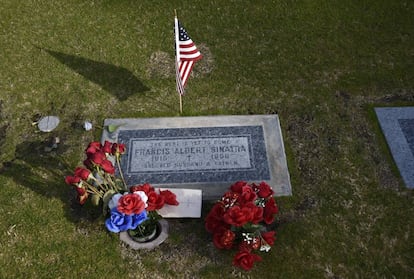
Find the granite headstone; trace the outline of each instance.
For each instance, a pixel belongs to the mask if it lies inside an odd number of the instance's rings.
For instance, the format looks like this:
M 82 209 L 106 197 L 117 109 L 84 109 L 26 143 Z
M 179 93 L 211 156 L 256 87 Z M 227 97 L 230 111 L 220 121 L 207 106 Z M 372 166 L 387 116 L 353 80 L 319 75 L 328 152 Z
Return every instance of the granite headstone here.
M 395 162 L 398 168 L 402 178 L 407 188 L 414 189 L 414 107 L 377 107 L 375 110 L 382 130 Z
M 271 185 L 276 195 L 291 195 L 291 187 L 278 115 L 249 115 L 247 116 L 221 116 L 121 119 L 106 119 L 104 123 L 105 128 L 101 139 L 126 144 L 126 153 L 122 158 L 121 167 L 128 184 L 133 185 L 145 183 L 149 183 L 156 187 L 198 189 L 202 190 L 204 200 L 215 199 L 221 196 L 233 182 L 242 180 L 250 182 L 258 182 L 265 181 Z

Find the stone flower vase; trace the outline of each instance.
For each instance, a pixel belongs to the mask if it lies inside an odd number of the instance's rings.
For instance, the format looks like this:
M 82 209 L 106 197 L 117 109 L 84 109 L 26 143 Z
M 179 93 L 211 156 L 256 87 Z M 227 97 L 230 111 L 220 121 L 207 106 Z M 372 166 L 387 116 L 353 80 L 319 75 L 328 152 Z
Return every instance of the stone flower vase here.
M 167 239 L 169 226 L 168 222 L 164 219 L 159 219 L 161 220 L 156 221 L 156 225 L 153 231 L 150 232 L 146 235 L 141 236 L 132 234 L 130 231 L 126 231 L 120 232 L 120 239 L 127 244 L 133 249 L 137 250 L 144 249 L 151 250 L 157 247 Z

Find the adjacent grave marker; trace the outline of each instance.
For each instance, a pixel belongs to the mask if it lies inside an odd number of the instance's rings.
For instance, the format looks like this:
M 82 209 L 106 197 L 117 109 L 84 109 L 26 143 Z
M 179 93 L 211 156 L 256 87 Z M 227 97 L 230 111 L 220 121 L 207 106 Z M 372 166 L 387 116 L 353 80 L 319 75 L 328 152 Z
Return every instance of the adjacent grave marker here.
M 291 187 L 279 121 L 277 115 L 250 115 L 248 116 L 218 116 L 196 117 L 150 118 L 138 119 L 106 119 L 104 125 L 108 127 L 118 127 L 114 130 L 105 129 L 102 139 L 126 144 L 127 150 L 122 159 L 122 168 L 128 184 L 133 185 L 148 182 L 156 187 L 198 189 L 203 190 L 203 199 L 215 199 L 221 196 L 232 183 L 241 180 L 252 182 L 266 181 L 271 185 L 276 195 L 291 195 Z
M 380 107 L 375 109 L 380 125 L 385 137 L 393 157 L 396 163 L 405 184 L 409 188 L 414 189 L 414 107 Z

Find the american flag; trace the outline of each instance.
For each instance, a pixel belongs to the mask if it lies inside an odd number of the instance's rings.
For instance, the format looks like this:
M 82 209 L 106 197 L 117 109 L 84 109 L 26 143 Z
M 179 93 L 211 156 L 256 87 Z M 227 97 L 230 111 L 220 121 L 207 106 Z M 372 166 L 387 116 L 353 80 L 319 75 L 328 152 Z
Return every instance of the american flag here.
M 194 63 L 202 58 L 201 54 L 191 39 L 188 35 L 186 31 L 180 23 L 176 17 L 175 20 L 175 27 L 176 49 L 176 72 L 177 90 L 181 96 L 184 94 L 184 88 L 190 75 L 191 71 L 193 67 Z

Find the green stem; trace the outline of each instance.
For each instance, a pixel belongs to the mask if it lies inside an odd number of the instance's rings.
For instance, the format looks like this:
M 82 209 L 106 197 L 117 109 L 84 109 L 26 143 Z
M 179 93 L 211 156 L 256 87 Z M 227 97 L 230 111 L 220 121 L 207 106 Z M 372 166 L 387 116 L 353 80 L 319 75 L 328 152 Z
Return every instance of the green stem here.
M 124 186 L 124 190 L 127 190 L 128 188 L 125 180 L 123 174 L 122 170 L 120 166 L 120 160 L 119 158 L 121 157 L 117 156 L 116 155 L 116 160 L 118 169 L 121 177 L 122 182 Z
M 91 188 L 88 187 L 86 190 L 88 193 L 95 194 L 99 196 L 101 199 L 103 196 L 101 192 L 96 190 L 97 189 Z

